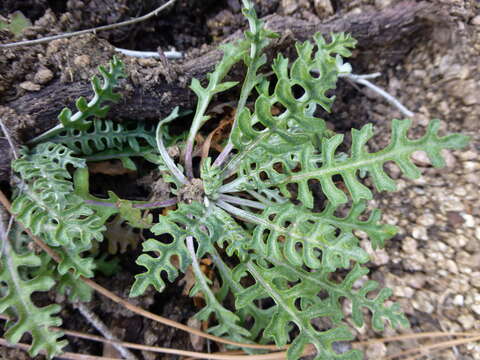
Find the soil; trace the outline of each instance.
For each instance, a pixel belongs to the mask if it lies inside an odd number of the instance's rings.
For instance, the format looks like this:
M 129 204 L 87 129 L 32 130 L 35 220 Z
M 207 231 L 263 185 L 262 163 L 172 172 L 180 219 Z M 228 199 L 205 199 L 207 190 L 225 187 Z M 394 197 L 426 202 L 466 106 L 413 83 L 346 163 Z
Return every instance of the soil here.
M 371 205 L 381 208 L 387 223 L 398 225 L 402 231 L 382 250 L 373 252 L 365 239 L 364 246 L 372 255 L 370 277 L 393 290 L 393 300 L 399 302 L 411 322 L 412 329 L 393 330 L 387 326 L 384 332 L 376 333 L 367 325 L 354 332 L 358 340 L 412 332 L 437 331 L 480 331 L 480 72 L 480 4 L 474 0 L 399 1 L 395 0 L 256 0 L 256 7 L 262 17 L 289 16 L 301 25 L 336 24 L 366 14 L 415 5 L 427 6 L 429 16 L 414 16 L 412 22 L 428 22 L 428 26 L 410 27 L 401 42 L 376 35 L 361 43 L 351 62 L 355 73 L 382 72 L 374 82 L 396 97 L 415 114 L 412 138 L 424 133 L 427 119 L 440 118 L 443 132 L 457 131 L 470 135 L 472 140 L 468 150 L 445 152 L 447 169 L 433 169 L 423 154 L 415 154 L 414 161 L 425 169 L 418 180 L 405 180 L 394 165 L 388 165 L 389 172 L 398 179 L 398 192 L 391 194 L 377 194 Z M 72 102 L 88 85 L 87 80 L 96 73 L 96 66 L 107 62 L 115 52 L 112 46 L 147 51 L 175 49 L 185 53 L 185 60 L 164 62 L 124 58 L 129 76 L 122 89 L 125 96 L 145 98 L 145 107 L 159 95 L 166 103 L 177 100 L 186 108 L 192 107 L 194 98 L 186 88 L 192 74 L 204 74 L 205 70 L 192 65 L 199 56 L 216 58 L 211 49 L 244 27 L 239 0 L 212 0 L 198 1 L 178 0 L 172 8 L 145 22 L 119 29 L 32 46 L 0 50 L 0 113 L 16 143 L 20 144 L 55 122 L 58 109 Z M 35 24 L 23 33 L 23 38 L 28 39 L 113 23 L 144 14 L 166 1 L 160 0 L 137 1 L 133 0 L 68 0 L 5 0 L 0 5 L 0 15 L 5 16 L 19 10 Z M 378 134 L 369 145 L 373 149 L 381 149 L 387 143 L 391 118 L 402 118 L 400 112 L 370 90 L 340 80 L 335 108 L 324 116 L 339 133 L 372 122 Z M 126 341 L 192 350 L 192 342 L 188 335 L 135 316 L 97 296 L 89 307 Z M 186 324 L 197 310 L 193 301 L 182 294 L 183 285 L 176 281 L 162 294 L 150 293 L 133 301 L 155 313 Z M 121 259 L 122 271 L 112 278 L 97 279 L 111 290 L 126 297 L 132 273 L 138 270 L 126 259 Z M 480 344 L 471 343 L 426 355 L 424 359 L 480 359 Z M 416 340 L 372 345 L 366 349 L 366 359 L 379 359 L 422 344 Z M 62 314 L 65 328 L 89 332 L 94 331 L 71 306 L 65 305 Z M 0 137 L 0 187 L 9 190 L 8 147 L 4 139 Z M 105 349 L 101 345 L 72 339 L 67 350 L 100 356 Z M 44 118 L 39 117 L 38 111 L 22 112 L 34 103 L 43 104 L 36 94 L 42 94 L 46 100 L 52 93 L 61 97 L 54 108 L 42 109 Z M 138 113 L 142 119 L 159 119 L 141 108 L 141 101 L 130 105 L 129 115 Z M 0 347 L 0 359 L 27 359 L 26 354 Z M 141 359 L 172 359 L 176 357 L 136 353 Z M 0 31 L 0 42 L 13 41 L 12 34 Z M 292 42 L 287 41 L 278 47 L 289 53 Z M 129 250 L 128 257 L 137 255 L 139 250 Z M 178 71 L 186 68 L 193 69 L 185 74 Z M 217 99 L 219 104 L 229 99 Z

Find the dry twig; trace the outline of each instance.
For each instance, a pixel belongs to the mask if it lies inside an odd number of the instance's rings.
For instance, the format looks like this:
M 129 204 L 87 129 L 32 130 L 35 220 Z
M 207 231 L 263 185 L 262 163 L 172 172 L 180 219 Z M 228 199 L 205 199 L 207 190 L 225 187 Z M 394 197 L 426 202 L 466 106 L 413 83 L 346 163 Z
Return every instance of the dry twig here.
M 0 48 L 10 48 L 14 47 L 34 45 L 47 42 L 54 40 L 76 36 L 85 34 L 90 33 L 95 33 L 102 31 L 109 30 L 125 26 L 134 24 L 145 21 L 157 15 L 166 8 L 173 4 L 177 0 L 169 0 L 168 2 L 159 7 L 147 14 L 140 17 L 135 18 L 121 22 L 83 30 L 67 33 L 51 36 L 45 37 L 38 39 L 32 40 L 28 40 L 5 44 L 0 44 Z

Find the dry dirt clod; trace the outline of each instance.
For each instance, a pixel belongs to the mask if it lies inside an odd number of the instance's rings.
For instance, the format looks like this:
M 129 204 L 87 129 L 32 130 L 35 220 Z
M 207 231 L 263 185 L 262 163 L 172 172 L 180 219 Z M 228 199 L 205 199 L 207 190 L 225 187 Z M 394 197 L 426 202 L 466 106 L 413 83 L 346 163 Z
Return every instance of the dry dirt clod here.
M 35 92 L 40 90 L 41 88 L 41 86 L 31 81 L 27 81 L 20 83 L 20 87 L 25 90 Z
M 34 77 L 34 82 L 38 84 L 43 84 L 41 85 L 48 83 L 54 76 L 53 72 L 47 68 L 43 67 L 36 72 L 36 73 Z
M 310 5 L 308 0 L 282 0 L 281 3 L 281 10 L 282 8 L 284 14 L 287 15 L 294 15 L 298 10 L 303 9 L 309 9 Z
M 86 67 L 86 66 L 90 65 L 91 60 L 89 56 L 87 55 L 80 55 L 76 57 L 73 59 L 75 65 L 80 66 Z
M 393 0 L 375 0 L 375 6 L 382 9 L 390 6 L 393 4 Z
M 315 11 L 316 13 L 320 18 L 328 16 L 334 14 L 334 9 L 332 5 L 331 0 L 315 0 L 314 3 Z

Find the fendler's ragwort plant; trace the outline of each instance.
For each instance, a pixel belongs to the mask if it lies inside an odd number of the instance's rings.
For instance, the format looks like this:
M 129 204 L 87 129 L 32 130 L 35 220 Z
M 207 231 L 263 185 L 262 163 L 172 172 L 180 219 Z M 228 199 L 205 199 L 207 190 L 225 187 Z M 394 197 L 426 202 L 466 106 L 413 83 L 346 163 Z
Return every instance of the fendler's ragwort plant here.
M 397 303 L 388 306 L 389 289 L 378 290 L 377 282 L 369 281 L 358 287 L 353 284 L 369 271 L 364 264 L 370 259 L 359 243 L 356 231 L 365 232 L 376 249 L 396 234 L 396 227 L 380 223 L 380 210 L 373 209 L 369 217 L 363 216 L 373 192 L 359 179 L 368 176 L 377 191 L 395 191 L 395 181 L 383 170 L 386 162 L 395 162 L 406 177 L 415 178 L 421 174 L 409 158 L 414 151 L 425 151 L 434 167 L 444 166 L 441 150 L 462 148 L 468 143 L 467 137 L 457 134 L 439 137 L 439 121 L 432 121 L 423 137 L 413 140 L 406 137 L 411 120 L 393 120 L 390 144 L 378 152 L 368 152 L 367 142 L 374 136 L 372 124 L 352 131 L 352 144 L 348 154 L 338 151 L 344 136 L 328 130 L 324 120 L 316 116 L 318 108 L 329 112 L 335 97 L 326 95 L 335 89 L 339 75 L 351 73 L 351 66 L 343 61 L 356 41 L 347 34 L 332 34 L 329 43 L 318 33 L 313 41 L 296 44 L 297 58 L 292 63 L 279 53 L 271 67 L 275 77 L 269 78 L 265 49 L 275 34 L 266 29 L 257 16 L 250 1 L 243 0 L 243 12 L 249 23 L 244 40 L 222 46 L 223 57 L 203 84 L 193 78 L 191 88 L 199 99 L 188 137 L 170 137 L 164 125 L 178 117 L 178 109 L 159 123 L 155 132 L 141 123 L 130 128 L 104 119 L 108 109 L 102 102 L 118 100 L 113 88 L 123 73 L 123 64 L 117 59 L 112 60 L 109 71 L 101 67 L 103 82 L 96 78 L 92 81 L 95 97 L 89 102 L 79 98 L 75 115 L 67 108 L 59 117 L 62 124 L 30 142 L 34 147 L 24 149 L 21 158 L 12 164 L 18 175 L 19 191 L 12 208 L 21 222 L 62 256 L 58 266 L 45 257 L 32 254 L 25 245 L 29 240 L 20 236 L 7 247 L 0 271 L 1 290 L 0 309 L 14 319 L 8 323 L 6 337 L 16 343 L 26 331 L 33 336 L 32 356 L 44 348 L 50 356 L 61 353 L 66 341 L 58 341 L 62 334 L 48 329 L 60 323 L 57 304 L 38 309 L 30 299 L 33 291 L 47 291 L 54 287 L 68 292 L 70 298 L 88 301 L 90 294 L 77 279 L 80 275 L 93 277 L 96 262 L 91 249 L 96 242 L 102 241 L 107 219 L 116 214 L 136 228 L 149 228 L 156 236 L 143 243 L 143 253 L 136 261 L 146 270 L 135 277 L 130 296 L 140 296 L 152 285 L 158 292 L 165 289 L 165 277 L 172 282 L 190 266 L 196 279 L 190 295 L 202 294 L 206 304 L 196 317 L 215 323 L 210 333 L 244 343 L 274 341 L 279 347 L 288 344 L 288 360 L 299 359 L 308 345 L 313 345 L 317 359 L 361 359 L 361 353 L 355 349 L 338 354 L 333 347 L 334 342 L 352 340 L 352 335 L 343 320 L 350 315 L 356 326 L 363 326 L 365 309 L 370 311 L 373 329 L 382 330 L 386 320 L 394 326 L 409 326 Z M 106 200 L 89 194 L 87 161 L 121 159 L 125 167 L 135 169 L 135 157 L 142 157 L 158 165 L 163 178 L 165 198 L 151 202 L 123 200 L 111 192 Z M 192 157 L 197 133 L 209 117 L 205 114 L 214 95 L 238 86 L 240 94 L 230 136 L 223 150 L 215 160 L 205 156 L 200 165 L 200 178 L 195 178 Z M 223 81 L 230 69 L 242 61 L 248 70 L 242 83 Z M 214 286 L 198 264 L 205 257 L 212 259 L 221 287 Z M 154 224 L 141 210 L 176 205 L 176 210 L 169 211 Z M 318 183 L 326 200 L 321 212 L 312 210 L 319 207 L 319 197 L 311 189 Z M 182 160 L 177 163 L 170 157 L 169 146 L 183 149 Z M 339 207 L 350 203 L 347 216 L 337 215 Z M 345 313 L 342 303 L 346 298 L 351 304 L 351 314 Z M 67 167 L 76 169 L 72 180 Z M 246 104 L 251 99 L 255 100 L 251 110 Z
M 339 355 L 332 347 L 333 342 L 352 339 L 352 335 L 342 321 L 345 317 L 341 300 L 348 299 L 352 305 L 352 317 L 356 326 L 363 326 L 363 309 L 371 311 L 373 329 L 382 330 L 386 319 L 394 326 L 409 324 L 398 305 L 384 305 L 392 291 L 383 288 L 373 297 L 368 295 L 377 290 L 378 284 L 370 280 L 355 290 L 352 284 L 369 271 L 363 265 L 370 259 L 353 232 L 359 230 L 368 234 L 374 248 L 382 247 L 385 241 L 396 234 L 395 227 L 380 223 L 381 213 L 375 208 L 367 220 L 360 220 L 367 201 L 372 199 L 372 191 L 359 180 L 359 173 L 368 174 L 378 191 L 394 191 L 395 183 L 384 170 L 384 163 L 394 161 L 408 178 L 416 178 L 421 174 L 409 157 L 415 151 L 425 151 L 434 166 L 444 166 L 441 149 L 464 147 L 468 139 L 460 134 L 438 137 L 439 121 L 431 122 L 425 135 L 414 141 L 406 137 L 411 120 L 393 120 L 391 144 L 379 152 L 369 153 L 366 145 L 373 135 L 372 124 L 352 131 L 352 144 L 349 156 L 341 156 L 338 150 L 344 136 L 327 131 L 325 121 L 315 116 L 318 107 L 330 112 L 334 99 L 326 94 L 335 88 L 339 75 L 350 72 L 352 68 L 341 59 L 348 56 L 356 41 L 346 34 L 332 34 L 329 43 L 318 33 L 313 42 L 296 44 L 298 58 L 292 63 L 279 54 L 272 64 L 275 80 L 269 80 L 260 71 L 267 61 L 263 51 L 275 34 L 267 30 L 257 17 L 250 2 L 244 1 L 244 12 L 250 26 L 243 41 L 223 47 L 224 56 L 204 86 L 194 79 L 191 87 L 198 97 L 197 109 L 185 148 L 184 173 L 169 157 L 161 138 L 157 137 L 159 151 L 170 178 L 175 182 L 179 202 L 177 210 L 170 212 L 151 228 L 156 235 L 171 234 L 173 241 L 167 244 L 155 239 L 148 240 L 143 246 L 145 253 L 136 262 L 148 270 L 137 276 L 131 295 L 141 295 L 150 284 L 160 291 L 166 287 L 161 275 L 164 271 L 171 282 L 191 265 L 197 281 L 190 295 L 202 293 L 207 304 L 197 316 L 204 321 L 214 315 L 217 325 L 210 329 L 212 333 L 242 342 L 274 340 L 279 347 L 289 343 L 288 356 L 291 360 L 300 358 L 307 344 L 314 344 L 318 359 L 354 359 L 362 357 L 356 349 Z M 236 86 L 235 82 L 222 82 L 229 69 L 239 61 L 245 62 L 247 72 L 241 87 L 236 116 L 228 143 L 214 162 L 208 157 L 201 163 L 201 179 L 193 179 L 192 154 L 196 132 L 209 117 L 204 114 L 213 95 Z M 207 255 L 212 259 L 221 280 L 221 289 L 216 292 L 200 269 L 198 260 Z M 327 201 L 322 212 L 314 212 L 313 182 L 318 182 Z M 336 208 L 351 201 L 350 212 L 343 218 L 335 214 Z M 314 321 L 326 317 L 333 325 L 328 329 L 318 329 Z M 223 303 L 229 293 L 235 298 L 235 308 L 227 308 Z M 342 280 L 333 277 L 337 270 L 351 269 Z M 334 177 L 341 177 L 346 191 L 335 184 Z M 246 105 L 247 99 L 256 98 L 252 111 Z M 274 107 L 285 109 L 281 114 L 272 115 Z M 178 257 L 178 265 L 171 260 Z

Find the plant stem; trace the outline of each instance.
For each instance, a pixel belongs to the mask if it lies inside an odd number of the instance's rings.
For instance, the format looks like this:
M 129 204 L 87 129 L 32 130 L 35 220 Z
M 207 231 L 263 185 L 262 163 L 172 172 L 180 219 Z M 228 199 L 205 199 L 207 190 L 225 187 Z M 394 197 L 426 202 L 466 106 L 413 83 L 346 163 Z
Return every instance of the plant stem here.
M 228 48 L 224 48 L 224 55 L 212 73 L 209 73 L 207 77 L 209 81 L 207 87 L 203 88 L 198 81 L 192 81 L 191 89 L 195 91 L 198 98 L 195 114 L 189 133 L 184 156 L 186 173 L 189 178 L 193 178 L 192 156 L 196 134 L 202 126 L 209 118 L 205 113 L 212 98 L 217 93 L 227 90 L 236 84 L 236 82 L 225 83 L 221 83 L 223 79 L 233 66 L 241 59 L 245 52 L 241 43 L 237 46 Z
M 27 144 L 32 145 L 38 144 L 39 143 L 47 139 L 55 136 L 65 130 L 64 126 L 61 123 L 46 131 L 40 135 L 28 141 Z
M 186 173 L 188 178 L 193 178 L 193 166 L 192 162 L 194 142 L 198 131 L 204 122 L 204 115 L 211 99 L 214 94 L 210 94 L 212 95 L 202 100 L 204 101 L 198 100 L 202 103 L 199 103 L 191 126 L 187 140 L 186 145 L 184 158 L 185 166 Z
M 161 130 L 162 125 L 171 121 L 178 116 L 178 108 L 177 106 L 168 117 L 163 120 L 159 122 L 156 132 L 156 138 L 158 150 L 165 164 L 168 168 L 173 176 L 182 184 L 188 184 L 188 180 L 178 168 L 175 163 L 170 156 L 163 142 Z
M 145 209 L 149 209 L 165 207 L 173 206 L 178 202 L 178 198 L 173 198 L 167 200 L 152 202 L 137 202 L 132 205 L 133 208 Z M 116 208 L 118 207 L 116 203 L 106 201 L 94 200 L 86 199 L 85 202 L 88 205 L 108 207 Z
M 249 96 L 252 91 L 257 83 L 257 66 L 248 66 L 247 74 L 246 74 L 244 83 L 243 83 L 238 103 L 237 104 L 237 108 L 235 113 L 234 122 L 232 126 L 232 131 L 237 125 L 239 116 L 241 112 L 245 107 Z M 230 135 L 227 145 L 218 156 L 212 165 L 218 167 L 222 165 L 229 155 L 233 148 L 232 140 Z M 257 61 L 258 53 L 257 49 L 256 44 L 252 43 L 251 56 L 253 62 Z
M 238 218 L 245 221 L 259 225 L 260 224 L 265 225 L 263 224 L 268 225 L 263 219 L 259 218 L 253 214 L 233 206 L 222 200 L 218 200 L 217 205 L 233 215 Z
M 225 193 L 234 192 L 238 191 L 238 186 L 246 181 L 245 180 L 243 177 L 242 177 L 240 177 L 226 184 L 221 186 L 218 191 L 221 193 Z
M 226 194 L 222 194 L 218 196 L 220 201 L 221 200 L 230 203 L 254 208 L 263 210 L 267 206 L 259 202 L 246 199 L 233 196 L 225 195 Z

